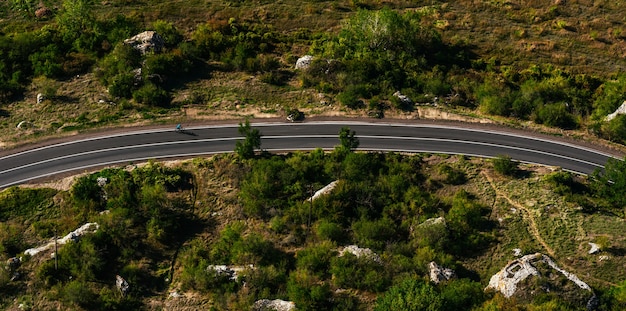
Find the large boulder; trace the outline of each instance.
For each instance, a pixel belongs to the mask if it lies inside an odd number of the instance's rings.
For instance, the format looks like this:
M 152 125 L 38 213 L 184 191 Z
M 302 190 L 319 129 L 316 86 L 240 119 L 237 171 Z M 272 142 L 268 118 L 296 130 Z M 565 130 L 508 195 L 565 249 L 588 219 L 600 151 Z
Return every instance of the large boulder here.
M 501 292 L 506 298 L 515 297 L 520 301 L 532 301 L 534 296 L 543 293 L 551 293 L 559 296 L 568 301 L 577 302 L 581 305 L 586 305 L 588 309 L 594 309 L 597 304 L 597 299 L 593 291 L 590 286 L 581 280 L 575 275 L 562 269 L 549 257 L 540 253 L 536 253 L 521 257 L 508 263 L 504 268 L 492 276 L 485 290 L 491 289 Z
M 307 70 L 310 65 L 313 59 L 313 56 L 309 55 L 305 55 L 305 56 L 299 58 L 296 62 L 295 68 L 298 69 L 302 69 Z
M 450 280 L 456 278 L 456 274 L 454 270 L 440 266 L 435 262 L 434 261 L 429 263 L 429 271 L 430 279 L 433 283 L 437 284 L 441 282 Z
M 159 34 L 154 31 L 146 31 L 132 37 L 128 39 L 124 40 L 124 44 L 129 45 L 138 50 L 139 50 L 142 55 L 146 54 L 150 52 L 159 53 L 161 52 L 165 44 L 163 38 Z

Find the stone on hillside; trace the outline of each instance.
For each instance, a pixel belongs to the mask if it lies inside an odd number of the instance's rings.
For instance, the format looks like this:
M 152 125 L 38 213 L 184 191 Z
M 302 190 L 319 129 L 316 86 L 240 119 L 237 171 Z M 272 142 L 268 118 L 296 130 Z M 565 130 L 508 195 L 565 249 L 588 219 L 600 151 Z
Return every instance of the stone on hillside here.
M 129 45 L 138 50 L 139 50 L 142 55 L 146 54 L 150 52 L 159 53 L 161 52 L 164 46 L 164 41 L 160 35 L 154 31 L 146 31 L 132 37 L 128 39 L 124 40 L 124 44 Z
M 230 281 L 237 281 L 239 277 L 239 273 L 247 269 L 253 269 L 254 267 L 253 265 L 243 266 L 237 266 L 217 265 L 210 265 L 207 267 L 207 271 L 214 271 L 216 276 L 227 276 Z
M 343 256 L 345 253 L 349 253 L 354 255 L 358 258 L 362 257 L 367 258 L 377 263 L 381 264 L 382 262 L 380 256 L 368 248 L 361 248 L 356 245 L 349 245 L 344 248 L 339 254 L 339 256 Z
M 445 268 L 437 264 L 437 263 L 433 261 L 429 263 L 429 268 L 430 280 L 436 284 L 437 284 L 443 281 L 447 281 L 456 278 L 456 274 L 453 269 Z
M 336 186 L 338 182 L 339 181 L 333 181 L 321 189 L 315 192 L 315 194 L 306 201 L 313 201 L 322 196 L 330 193 Z
M 41 19 L 46 18 L 51 16 L 53 12 L 48 8 L 44 6 L 39 8 L 35 11 L 35 16 L 39 19 Z
M 575 275 L 560 268 L 547 256 L 539 253 L 524 256 L 518 259 L 512 261 L 501 270 L 492 276 L 485 290 L 492 289 L 500 292 L 507 298 L 514 296 L 523 298 L 535 295 L 541 292 L 549 292 L 556 295 L 560 295 L 569 300 L 579 300 L 578 302 L 582 304 L 586 303 L 587 307 L 590 308 L 597 304 L 597 299 L 590 286 L 581 280 Z M 540 282 L 524 282 L 528 277 L 541 278 Z
M 400 91 L 396 91 L 393 95 L 394 97 L 398 98 L 403 105 L 412 105 L 413 103 L 413 101 L 407 96 L 400 93 Z
M 121 293 L 124 298 L 127 295 L 130 288 L 130 287 L 127 281 L 119 275 L 116 275 L 116 286 Z
M 295 310 L 295 303 L 291 301 L 286 301 L 278 299 L 272 300 L 266 299 L 262 299 L 255 302 L 251 310 L 258 311 L 271 311 L 269 310 L 278 311 L 290 311 Z
M 588 243 L 590 246 L 590 250 L 587 252 L 590 254 L 595 254 L 601 251 L 600 247 L 599 245 L 595 243 L 590 242 Z
M 18 123 L 16 127 L 18 129 L 24 129 L 32 127 L 32 124 L 30 122 L 26 121 L 22 121 Z
M 20 265 L 21 264 L 21 260 L 20 259 L 16 257 L 12 257 L 7 260 L 6 269 L 11 272 L 15 271 Z
M 296 62 L 295 68 L 297 69 L 301 69 L 305 70 L 308 69 L 313 59 L 313 56 L 309 55 L 305 55 L 305 56 L 299 58 Z
M 66 244 L 71 241 L 73 242 L 78 240 L 82 235 L 89 233 L 95 233 L 99 229 L 99 225 L 96 223 L 87 223 L 71 232 L 62 238 L 57 240 L 57 244 L 60 245 Z M 27 249 L 27 250 L 23 252 L 27 255 L 34 256 L 42 252 L 50 250 L 54 248 L 54 240 L 44 245 L 36 248 Z
M 36 99 L 37 104 L 41 104 L 44 100 L 46 100 L 45 94 L 44 96 L 42 93 L 38 93 Z
M 626 101 L 624 101 L 614 112 L 610 114 L 605 117 L 605 121 L 610 121 L 616 117 L 617 115 L 626 114 Z

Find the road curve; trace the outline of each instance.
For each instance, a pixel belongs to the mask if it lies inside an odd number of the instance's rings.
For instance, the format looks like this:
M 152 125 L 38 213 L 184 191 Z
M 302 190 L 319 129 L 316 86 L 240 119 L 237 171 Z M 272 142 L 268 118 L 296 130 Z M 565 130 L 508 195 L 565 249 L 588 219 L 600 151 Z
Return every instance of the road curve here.
M 253 127 L 261 129 L 263 149 L 270 151 L 307 150 L 318 148 L 330 149 L 339 143 L 338 134 L 341 127 L 347 126 L 354 130 L 360 140 L 360 150 L 463 154 L 471 156 L 490 157 L 505 154 L 519 161 L 561 167 L 570 171 L 587 174 L 603 166 L 612 155 L 596 149 L 549 138 L 540 138 L 502 131 L 428 124 L 377 123 L 334 121 L 328 122 L 285 123 L 252 123 Z M 181 157 L 192 157 L 233 151 L 236 140 L 241 139 L 236 124 L 227 125 L 200 126 L 187 129 L 186 133 L 176 133 L 173 128 L 132 131 L 121 134 L 94 137 L 54 144 L 13 153 L 0 157 L 0 188 L 7 187 L 70 172 L 79 172 L 102 166 L 144 161 L 150 159 L 163 159 Z

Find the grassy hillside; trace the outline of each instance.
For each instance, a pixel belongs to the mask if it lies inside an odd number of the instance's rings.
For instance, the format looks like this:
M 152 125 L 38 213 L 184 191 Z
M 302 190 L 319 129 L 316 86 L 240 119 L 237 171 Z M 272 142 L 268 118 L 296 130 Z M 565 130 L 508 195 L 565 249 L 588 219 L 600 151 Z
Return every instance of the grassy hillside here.
M 600 298 L 600 310 L 619 310 L 624 307 L 623 295 L 626 272 L 621 268 L 624 257 L 624 210 L 614 208 L 596 192 L 594 184 L 582 177 L 541 167 L 516 166 L 505 176 L 494 162 L 457 156 L 359 153 L 338 149 L 329 154 L 320 151 L 282 155 L 265 154 L 243 161 L 233 154 L 164 165 L 152 162 L 144 166 L 108 169 L 78 178 L 69 190 L 11 188 L 0 195 L 1 224 L 0 259 L 22 256 L 22 263 L 11 269 L 0 269 L 0 306 L 5 309 L 22 308 L 36 310 L 236 309 L 247 310 L 258 299 L 281 299 L 294 301 L 298 310 L 379 310 L 404 301 L 429 301 L 436 310 L 474 309 L 479 310 L 531 310 L 560 306 L 558 310 L 574 310 L 583 308 L 572 300 L 577 295 L 567 283 L 534 278 L 531 283 L 540 286 L 509 299 L 492 292 L 482 293 L 492 275 L 515 257 L 514 248 L 525 254 L 540 252 L 552 257 L 560 266 L 589 284 Z M 43 245 L 57 232 L 62 236 L 89 221 L 100 225 L 96 234 L 86 234 L 75 242 L 59 246 L 57 269 L 49 251 L 31 257 L 21 254 L 27 248 Z M 428 282 L 428 264 L 432 261 L 455 270 L 459 279 L 436 285 Z M 209 268 L 212 264 L 244 267 L 236 281 Z M 376 257 L 339 256 L 348 244 L 371 249 Z M 330 193 L 312 202 L 305 200 L 315 191 L 336 179 L 337 185 Z M 125 297 L 115 287 L 115 274 L 124 277 L 131 286 Z M 598 254 L 588 254 L 589 242 L 597 243 L 603 250 Z M 420 288 L 420 294 L 403 297 L 403 288 Z M 436 217 L 443 217 L 441 224 L 425 224 Z

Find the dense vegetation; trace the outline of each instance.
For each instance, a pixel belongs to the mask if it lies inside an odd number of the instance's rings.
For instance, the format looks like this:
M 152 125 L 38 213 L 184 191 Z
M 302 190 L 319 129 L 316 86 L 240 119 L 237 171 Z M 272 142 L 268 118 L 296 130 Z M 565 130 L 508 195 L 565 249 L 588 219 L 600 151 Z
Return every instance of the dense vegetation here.
M 506 203 L 489 206 L 482 179 L 485 173 L 511 183 L 510 168 L 522 169 L 503 156 L 490 165 L 462 157 L 447 158 L 431 156 L 352 152 L 359 142 L 354 132 L 344 127 L 340 134 L 340 143 L 334 151 L 274 155 L 259 151 L 246 152 L 190 161 L 172 168 L 153 162 L 132 169 L 112 168 L 77 178 L 70 191 L 12 188 L 2 192 L 0 199 L 1 230 L 0 259 L 22 256 L 21 266 L 0 270 L 0 305 L 6 307 L 20 303 L 31 309 L 133 310 L 158 306 L 228 309 L 248 309 L 258 299 L 283 299 L 293 301 L 299 310 L 404 310 L 408 309 L 449 310 L 527 310 L 546 309 L 567 310 L 580 308 L 556 293 L 536 295 L 529 299 L 509 300 L 496 293 L 483 291 L 492 269 L 486 266 L 506 263 L 508 257 L 494 256 L 520 228 L 510 228 L 494 218 L 509 213 Z M 544 182 L 548 192 L 560 193 L 558 201 L 587 202 L 585 210 L 574 212 L 585 218 L 599 210 L 624 218 L 619 202 L 613 201 L 608 182 L 624 179 L 624 171 L 616 163 L 591 184 L 567 172 L 557 172 L 538 179 L 526 173 L 523 178 Z M 45 255 L 21 256 L 24 249 L 41 243 L 58 232 L 68 232 L 86 222 L 98 222 L 100 229 L 58 249 L 58 262 Z M 621 310 L 625 305 L 623 280 L 614 274 L 605 281 L 622 284 L 610 287 L 597 282 L 601 310 Z M 459 278 L 437 284 L 429 282 L 427 266 L 432 261 L 455 270 Z M 375 254 L 358 256 L 341 251 L 347 244 L 371 249 Z M 308 201 L 313 191 L 333 181 L 338 181 L 331 193 Z M 244 266 L 237 279 L 219 271 L 214 265 Z M 115 275 L 121 275 L 130 283 L 130 291 L 124 296 L 114 286 Z M 531 238 L 515 238 L 528 254 L 540 248 Z M 191 301 L 163 300 L 171 292 L 197 294 Z M 604 247 L 622 247 L 622 240 L 604 241 Z M 242 147 L 258 138 L 252 134 L 238 146 Z M 247 123 L 239 125 L 242 131 L 254 132 Z M 566 213 L 567 203 L 559 203 L 559 209 Z M 489 264 L 475 264 L 475 260 L 486 260 Z M 617 261 L 624 256 L 614 252 Z
M 293 24 L 293 17 L 281 10 L 297 7 L 291 3 L 262 5 L 260 11 L 246 14 L 246 7 L 258 4 L 245 1 L 222 3 L 201 0 L 186 5 L 169 3 L 110 1 L 102 3 L 88 0 L 40 1 L 11 0 L 0 4 L 0 14 L 8 19 L 0 24 L 0 97 L 6 105 L 21 100 L 21 95 L 32 86 L 54 103 L 50 112 L 60 109 L 57 103 L 74 100 L 59 92 L 59 86 L 77 75 L 93 73 L 108 92 L 109 100 L 121 103 L 118 109 L 105 109 L 100 113 L 89 112 L 59 120 L 43 131 L 66 130 L 103 125 L 129 116 L 138 110 L 145 119 L 193 105 L 203 106 L 229 94 L 185 89 L 195 82 L 210 79 L 214 73 L 247 72 L 284 93 L 295 90 L 316 90 L 338 102 L 345 108 L 369 111 L 369 116 L 384 117 L 386 110 L 412 111 L 417 103 L 436 104 L 443 108 L 531 121 L 563 129 L 588 129 L 592 134 L 620 143 L 626 139 L 625 118 L 621 116 L 607 122 L 603 118 L 621 104 L 626 88 L 626 80 L 620 71 L 625 67 L 617 55 L 604 71 L 596 65 L 585 67 L 561 60 L 566 52 L 572 60 L 580 54 L 575 39 L 592 49 L 594 42 L 621 44 L 623 37 L 617 28 L 607 37 L 593 29 L 590 43 L 583 34 L 590 26 L 584 23 L 574 26 L 570 21 L 576 9 L 585 5 L 577 2 L 550 6 L 532 3 L 525 9 L 510 3 L 480 4 L 475 15 L 508 13 L 506 22 L 512 25 L 510 38 L 495 38 L 494 42 L 516 41 L 500 49 L 500 54 L 488 51 L 480 37 L 475 42 L 458 39 L 466 31 L 458 10 L 468 5 L 463 1 L 423 5 L 392 1 L 383 3 L 363 1 L 307 3 L 300 20 L 303 25 Z M 156 30 L 164 40 L 164 50 L 143 55 L 122 41 L 144 30 Z M 545 40 L 566 41 L 558 45 L 552 44 L 553 60 L 539 63 L 518 60 L 526 51 L 511 56 L 509 48 L 542 45 Z M 294 61 L 305 52 L 314 56 L 309 69 L 293 70 Z M 614 4 L 601 0 L 604 10 L 590 10 L 610 21 Z M 328 20 L 323 26 L 303 28 L 314 16 Z M 262 94 L 255 98 L 239 98 L 240 102 L 264 105 Z M 205 4 L 209 18 L 191 12 Z M 179 12 L 190 17 L 180 21 L 164 11 Z M 4 108 L 4 117 L 23 113 Z M 398 90 L 412 100 L 402 100 L 393 95 Z M 293 103 L 271 111 L 289 111 Z M 542 52 L 531 56 L 544 59 Z M 482 28 L 485 36 L 492 30 Z

